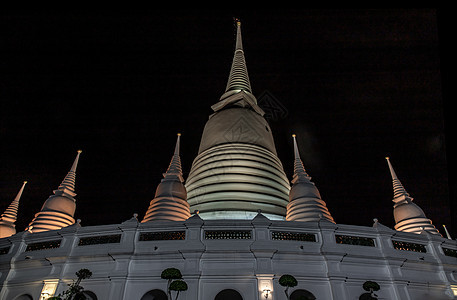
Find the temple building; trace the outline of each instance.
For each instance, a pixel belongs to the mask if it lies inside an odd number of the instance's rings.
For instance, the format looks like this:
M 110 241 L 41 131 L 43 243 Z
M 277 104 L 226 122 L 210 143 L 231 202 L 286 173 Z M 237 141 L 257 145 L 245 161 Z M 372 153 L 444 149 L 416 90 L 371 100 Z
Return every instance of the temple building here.
M 301 136 L 292 135 L 294 160 L 285 163 L 293 165 L 293 174 L 286 174 L 277 153 L 271 129 L 252 91 L 242 43 L 241 23 L 237 20 L 234 55 L 226 87 L 218 101 L 211 106 L 213 112 L 204 126 L 199 149 L 187 177 L 183 176 L 180 152 L 181 134 L 178 135 L 170 163 L 157 187 L 147 210 L 117 224 L 90 226 L 81 226 L 80 220 L 75 220 L 76 204 L 76 171 L 81 151 L 79 150 L 70 170 L 60 185 L 46 201 L 25 230 L 17 233 L 14 224 L 18 216 L 19 200 L 24 190 L 25 182 L 14 200 L 0 217 L 0 300 L 45 300 L 66 290 L 79 269 L 89 268 L 93 275 L 81 283 L 85 290 L 78 295 L 91 300 L 168 300 L 168 281 L 161 278 L 162 271 L 168 268 L 179 269 L 188 288 L 179 293 L 179 300 L 286 300 L 286 293 L 291 300 L 306 299 L 340 300 L 361 299 L 395 299 L 400 300 L 457 299 L 457 241 L 443 237 L 402 185 L 387 157 L 387 167 L 392 175 L 395 228 L 389 228 L 374 218 L 372 226 L 358 226 L 338 223 L 332 216 L 332 203 L 326 203 L 303 163 L 297 141 Z M 280 279 L 284 275 L 292 275 L 297 281 L 286 288 Z

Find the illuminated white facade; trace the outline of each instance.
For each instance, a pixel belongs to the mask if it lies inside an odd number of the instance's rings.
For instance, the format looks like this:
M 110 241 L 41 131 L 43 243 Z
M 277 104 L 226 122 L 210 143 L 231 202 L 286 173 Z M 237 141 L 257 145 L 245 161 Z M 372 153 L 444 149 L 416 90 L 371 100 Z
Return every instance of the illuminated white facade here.
M 324 219 L 318 222 L 278 221 L 270 220 L 260 214 L 252 220 L 202 220 L 197 214 L 185 221 L 160 221 L 141 223 L 135 217 L 120 224 L 83 227 L 77 224 L 59 230 L 40 233 L 21 232 L 11 237 L 0 240 L 0 260 L 1 299 L 37 299 L 46 283 L 59 281 L 57 292 L 64 290 L 79 269 L 90 268 L 94 276 L 82 282 L 85 289 L 96 295 L 97 299 L 115 300 L 150 299 L 146 295 L 154 289 L 166 291 L 166 281 L 160 278 L 161 270 L 170 267 L 179 268 L 189 287 L 187 291 L 180 294 L 179 299 L 196 300 L 216 299 L 217 294 L 226 289 L 234 289 L 245 299 L 265 299 L 263 290 L 270 290 L 269 299 L 285 299 L 284 288 L 277 283 L 281 274 L 291 274 L 297 278 L 299 284 L 293 290 L 305 290 L 310 292 L 318 299 L 357 299 L 364 291 L 361 287 L 366 280 L 376 281 L 382 288 L 375 293 L 382 299 L 453 299 L 452 288 L 457 287 L 456 260 L 457 245 L 455 241 L 427 233 L 417 234 L 395 231 L 376 222 L 370 227 L 335 224 Z M 16 298 L 22 295 L 30 295 L 30 298 Z
M 331 212 L 305 168 L 294 136 L 294 173 L 289 180 L 277 155 L 270 128 L 252 93 L 242 47 L 240 23 L 238 21 L 235 53 L 226 90 L 220 100 L 212 106 L 214 113 L 205 125 L 198 154 L 193 162 L 188 178 L 183 178 L 179 151 L 180 134 L 169 166 L 143 218 L 137 216 L 118 224 L 85 227 L 73 219 L 76 207 L 75 176 L 80 150 L 71 169 L 60 186 L 46 202 L 25 231 L 4 235 L 0 240 L 0 299 L 11 300 L 45 299 L 66 289 L 78 270 L 88 267 L 94 275 L 82 283 L 87 299 L 126 300 L 163 300 L 168 282 L 159 276 L 164 269 L 172 267 L 180 269 L 189 289 L 179 295 L 179 300 L 236 300 L 285 299 L 284 288 L 277 282 L 282 274 L 292 274 L 298 281 L 298 285 L 290 289 L 292 300 L 305 296 L 309 299 L 342 300 L 358 299 L 365 292 L 361 286 L 368 280 L 377 282 L 381 289 L 375 292 L 379 298 L 402 300 L 457 299 L 457 242 L 440 234 L 402 186 L 388 159 L 388 165 L 393 179 L 395 230 L 382 225 L 375 219 L 370 227 L 339 224 L 333 219 Z M 17 208 L 7 208 L 0 221 L 0 226 L 14 224 Z

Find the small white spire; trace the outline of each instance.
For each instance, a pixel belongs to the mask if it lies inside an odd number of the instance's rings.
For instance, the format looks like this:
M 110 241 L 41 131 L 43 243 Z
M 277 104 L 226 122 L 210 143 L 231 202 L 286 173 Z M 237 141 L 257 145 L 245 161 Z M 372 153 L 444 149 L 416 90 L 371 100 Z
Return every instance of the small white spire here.
M 292 181 L 292 186 L 289 193 L 289 204 L 287 205 L 286 220 L 289 221 L 297 221 L 308 222 L 317 221 L 324 219 L 330 222 L 335 223 L 333 218 L 328 210 L 325 201 L 323 201 L 317 188 L 306 171 L 301 160 L 295 134 L 293 134 L 294 152 L 294 173 Z
M 165 173 L 163 173 L 164 180 L 171 177 L 178 177 L 181 182 L 185 181 L 184 180 L 182 174 L 182 167 L 180 157 L 180 139 L 181 135 L 179 132 L 177 135 L 177 139 L 173 156 L 172 157 L 171 161 L 167 170 Z
M 26 230 L 34 233 L 39 232 L 59 229 L 71 225 L 75 223 L 74 216 L 76 205 L 76 201 L 74 198 L 76 195 L 75 191 L 76 171 L 80 155 L 83 151 L 78 149 L 76 157 L 69 172 L 67 174 L 62 182 L 57 189 L 53 191 L 54 195 L 51 195 L 45 202 L 40 212 L 37 213 Z
M 424 212 L 419 206 L 412 202 L 413 198 L 408 194 L 398 178 L 390 162 L 389 156 L 386 158 L 392 178 L 394 194 L 393 200 L 394 204 L 394 209 L 395 229 L 399 231 L 410 232 L 419 234 L 424 231 L 428 232 L 428 233 L 440 235 L 439 231 L 436 229 L 431 220 L 426 217 Z
M 24 181 L 21 188 L 20 189 L 15 198 L 11 203 L 7 209 L 5 211 L 0 217 L 0 224 L 12 223 L 13 225 L 16 220 L 17 220 L 17 216 L 19 204 L 20 199 L 24 190 L 25 186 L 27 183 L 27 181 Z
M 180 156 L 180 133 L 178 133 L 174 153 L 167 171 L 163 174 L 163 178 L 157 187 L 154 199 L 150 203 L 149 207 L 141 223 L 164 220 L 171 221 L 186 221 L 190 216 L 189 205 L 187 201 L 187 194 L 186 189 L 183 183 L 184 181 L 182 174 L 182 170 Z
M 66 176 L 62 182 L 59 186 L 57 190 L 54 190 L 54 194 L 58 195 L 65 194 L 71 197 L 75 197 L 76 195 L 75 191 L 76 171 L 79 160 L 80 155 L 83 151 L 78 149 L 76 157 L 69 172 L 68 172 Z
M 294 150 L 294 173 L 292 183 L 294 183 L 299 180 L 304 180 L 309 181 L 312 179 L 311 178 L 306 171 L 303 164 L 302 160 L 301 160 L 295 134 L 292 135 L 293 138 Z
M 448 239 L 452 240 L 452 239 L 445 225 L 444 224 L 442 225 L 445 231 L 446 235 Z
M 396 174 L 390 162 L 390 158 L 389 157 L 385 157 L 389 167 L 392 179 L 394 192 L 394 198 L 397 198 L 403 196 L 403 195 L 407 197 L 412 201 L 413 200 L 408 193 L 401 183 Z

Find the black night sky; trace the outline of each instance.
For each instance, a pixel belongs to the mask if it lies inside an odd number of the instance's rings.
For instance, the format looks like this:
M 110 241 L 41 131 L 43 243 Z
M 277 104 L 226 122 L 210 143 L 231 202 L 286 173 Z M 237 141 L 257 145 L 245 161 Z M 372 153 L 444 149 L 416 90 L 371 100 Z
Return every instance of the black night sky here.
M 269 118 L 279 155 L 289 179 L 292 175 L 293 151 L 291 134 L 297 134 L 302 160 L 337 223 L 371 226 L 374 218 L 393 229 L 391 177 L 384 157 L 389 156 L 399 178 L 407 190 L 444 236 L 444 223 L 454 239 L 457 235 L 457 223 L 451 219 L 453 199 L 453 168 L 449 167 L 450 123 L 447 95 L 447 62 L 448 30 L 443 30 L 448 20 L 436 9 L 382 9 L 376 10 L 310 9 L 298 10 L 212 11 L 208 10 L 124 12 L 3 12 L 0 17 L 0 212 L 4 210 L 14 198 L 24 180 L 29 181 L 21 199 L 16 230 L 22 231 L 68 172 L 79 148 L 83 150 L 77 172 L 77 207 L 75 219 L 81 219 L 83 226 L 122 223 L 136 213 L 142 219 L 173 153 L 177 133 L 181 132 L 181 155 L 185 179 L 197 152 L 204 125 L 212 111 L 210 107 L 224 92 L 233 55 L 235 32 L 233 17 L 241 18 L 244 50 L 253 92 L 262 107 L 262 94 L 267 93 L 283 114 Z

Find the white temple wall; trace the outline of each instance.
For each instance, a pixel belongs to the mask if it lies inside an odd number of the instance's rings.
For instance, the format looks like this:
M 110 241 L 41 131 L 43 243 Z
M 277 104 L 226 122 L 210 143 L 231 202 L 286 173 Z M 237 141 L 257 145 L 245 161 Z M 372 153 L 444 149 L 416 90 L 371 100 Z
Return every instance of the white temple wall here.
M 269 299 L 280 300 L 285 298 L 284 289 L 278 282 L 280 275 L 291 274 L 297 278 L 299 284 L 290 290 L 304 289 L 311 292 L 319 299 L 356 300 L 364 291 L 361 287 L 366 280 L 376 281 L 382 287 L 376 293 L 383 299 L 417 300 L 427 296 L 445 299 L 452 299 L 451 285 L 456 286 L 457 257 L 444 253 L 444 248 L 457 250 L 457 242 L 440 237 L 397 232 L 384 227 L 365 227 L 334 224 L 328 222 L 312 223 L 273 221 L 263 218 L 257 218 L 251 221 L 205 221 L 194 217 L 185 222 L 153 222 L 141 224 L 134 219 L 116 225 L 84 227 L 77 225 L 56 231 L 33 234 L 23 232 L 6 239 L 0 239 L 0 299 L 9 300 L 23 294 L 29 294 L 38 300 L 45 281 L 59 281 L 56 294 L 66 289 L 68 283 L 75 279 L 75 272 L 82 268 L 89 268 L 94 275 L 89 279 L 83 281 L 83 286 L 97 295 L 98 299 L 121 300 L 138 300 L 149 291 L 155 289 L 166 290 L 166 281 L 160 278 L 161 271 L 171 266 L 180 269 L 189 289 L 179 295 L 181 300 L 212 300 L 218 292 L 226 288 L 238 290 L 245 300 L 263 300 L 265 291 L 269 289 Z M 394 246 L 394 240 L 402 244 Z

